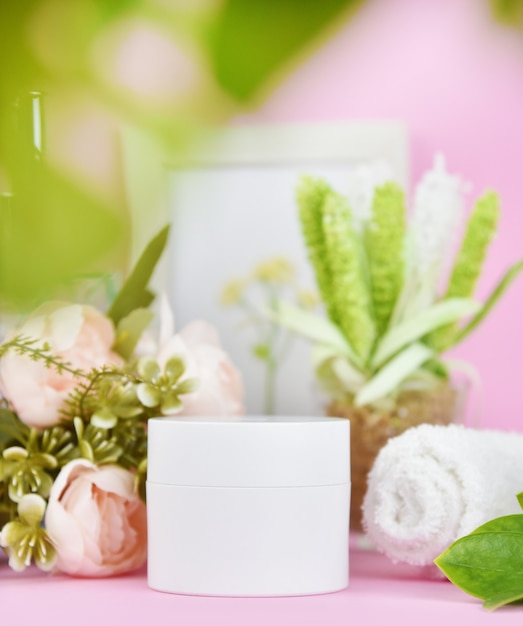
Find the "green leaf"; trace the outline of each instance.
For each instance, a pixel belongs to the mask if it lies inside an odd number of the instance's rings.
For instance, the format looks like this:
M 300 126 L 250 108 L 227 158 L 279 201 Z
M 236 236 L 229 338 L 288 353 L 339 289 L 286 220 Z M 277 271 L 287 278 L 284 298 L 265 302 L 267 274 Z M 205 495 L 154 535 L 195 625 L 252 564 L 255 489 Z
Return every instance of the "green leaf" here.
M 140 383 L 137 387 L 137 395 L 139 400 L 144 406 L 149 408 L 153 408 L 159 405 L 161 399 L 161 395 L 160 391 L 156 388 L 152 386 L 147 383 Z
M 221 4 L 222 8 L 210 32 L 209 43 L 209 54 L 216 78 L 221 86 L 232 96 L 241 101 L 249 100 L 278 70 L 292 58 L 312 39 L 318 36 L 324 28 L 346 9 L 354 10 L 361 4 L 361 0 L 323 0 L 319 2 L 303 2 L 303 0 L 281 0 L 277 2 L 254 0 L 227 0 Z
M 326 386 L 338 392 L 349 393 L 354 394 L 362 388 L 367 381 L 367 377 L 360 371 L 349 361 L 334 350 L 328 347 L 319 345 L 314 348 L 312 356 L 313 367 L 319 377 Z
M 40 524 L 43 518 L 46 507 L 46 503 L 43 497 L 35 493 L 24 495 L 18 504 L 18 512 L 21 522 L 27 526 L 34 528 L 37 528 Z
M 92 462 L 94 461 L 94 455 L 92 447 L 88 442 L 84 440 L 80 440 L 78 443 L 79 448 L 81 456 L 86 459 Z
M 159 365 L 156 360 L 152 357 L 142 357 L 138 363 L 138 372 L 141 378 L 145 379 L 145 380 L 154 384 L 158 383 L 160 379 L 162 373 Z
M 295 306 L 279 300 L 276 307 L 265 311 L 266 315 L 275 322 L 304 337 L 317 343 L 333 348 L 340 355 L 346 356 L 349 360 L 358 366 L 361 364 L 361 359 L 357 356 L 347 340 L 336 325 L 326 319 Z
M 415 371 L 425 362 L 434 357 L 434 351 L 420 343 L 414 343 L 401 352 L 388 363 L 375 375 L 371 379 L 357 394 L 355 398 L 356 407 L 370 404 L 384 397 L 393 391 L 401 382 Z
M 139 308 L 132 311 L 126 317 L 122 318 L 118 324 L 116 332 L 116 340 L 113 347 L 115 351 L 119 353 L 125 360 L 129 360 L 132 356 L 135 348 L 144 331 L 149 325 L 154 317 L 153 310 L 146 308 Z
M 172 392 L 166 396 L 163 400 L 161 404 L 161 412 L 165 415 L 171 415 L 180 412 L 183 407 L 182 401 L 179 398 L 176 392 Z
M 18 446 L 11 446 L 4 450 L 2 456 L 5 460 L 10 461 L 17 461 L 15 462 L 21 461 L 27 458 L 29 454 L 25 448 Z
M 11 163 L 12 169 L 4 172 L 15 191 L 9 206 L 4 206 L 1 194 L 2 228 L 0 232 L 0 300 L 22 310 L 34 308 L 36 304 L 54 297 L 59 287 L 62 291 L 65 285 L 79 276 L 95 271 L 96 266 L 111 253 L 121 252 L 123 247 L 124 220 L 108 205 L 95 200 L 95 195 L 76 185 L 62 173 L 55 170 L 47 159 L 40 159 L 37 165 L 33 162 Z M 7 137 L 6 120 L 3 116 L 3 126 L 0 130 L 0 151 L 6 148 L 11 155 L 27 142 L 16 136 Z M 6 101 L 6 92 L 0 88 L 1 100 L 0 107 L 4 115 L 9 107 Z M 0 159 L 3 167 L 8 165 L 4 159 Z M 5 139 L 13 145 L 1 144 Z
M 95 427 L 103 429 L 110 429 L 117 425 L 118 420 L 117 416 L 108 408 L 105 407 L 95 412 L 91 417 L 90 423 Z
M 491 8 L 495 18 L 501 22 L 501 23 L 521 29 L 523 26 L 523 6 L 520 0 L 490 0 Z
M 0 450 L 2 450 L 10 441 L 15 440 L 20 443 L 25 444 L 28 438 L 30 430 L 25 424 L 23 424 L 14 412 L 8 409 L 0 409 Z
M 422 337 L 436 328 L 477 312 L 480 308 L 480 304 L 468 298 L 451 298 L 438 303 L 413 317 L 406 320 L 391 329 L 380 341 L 371 362 L 373 368 L 378 367 L 404 346 Z
M 193 393 L 199 389 L 200 385 L 200 379 L 196 378 L 187 378 L 178 385 L 174 391 L 178 395 L 185 395 Z
M 461 331 L 455 335 L 449 345 L 444 348 L 447 349 L 456 345 L 472 332 L 483 320 L 488 314 L 513 281 L 523 269 L 523 259 L 515 264 L 507 271 L 480 310 Z
M 484 607 L 492 610 L 508 603 L 523 599 L 523 514 L 517 514 L 498 518 L 484 524 L 468 535 L 455 541 L 448 549 L 435 559 L 435 563 L 454 584 L 467 593 L 484 600 Z
M 151 240 L 138 260 L 133 270 L 117 295 L 108 312 L 108 316 L 112 319 L 115 325 L 118 326 L 119 322 L 133 311 L 140 308 L 147 308 L 153 300 L 154 296 L 148 289 L 148 283 L 159 260 L 166 246 L 170 227 L 168 224 Z
M 184 373 L 186 369 L 186 364 L 184 359 L 177 356 L 172 356 L 167 362 L 164 369 L 165 375 L 168 380 L 170 385 L 175 384 L 181 377 Z

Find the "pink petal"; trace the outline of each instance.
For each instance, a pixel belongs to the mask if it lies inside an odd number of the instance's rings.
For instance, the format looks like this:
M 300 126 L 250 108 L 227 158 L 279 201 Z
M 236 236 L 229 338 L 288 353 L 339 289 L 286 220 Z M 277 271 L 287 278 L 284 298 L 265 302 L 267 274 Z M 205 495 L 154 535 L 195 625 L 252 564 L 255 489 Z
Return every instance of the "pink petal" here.
M 69 484 L 71 482 L 83 474 L 88 473 L 97 468 L 94 464 L 85 459 L 77 459 L 70 462 L 62 468 L 52 486 L 49 499 L 54 499 L 59 500 L 62 496 L 64 491 Z
M 159 345 L 162 346 L 167 343 L 169 339 L 173 336 L 175 327 L 174 316 L 167 296 L 165 292 L 162 292 L 160 299 L 160 303 L 159 318 L 160 322 Z
M 189 348 L 205 344 L 219 348 L 221 348 L 221 344 L 218 332 L 211 324 L 201 320 L 196 320 L 185 326 L 180 333 L 180 335 Z
M 70 348 L 74 345 L 77 336 L 84 322 L 82 311 L 82 306 L 77 304 L 59 308 L 49 316 L 51 341 L 54 351 L 62 352 Z
M 50 500 L 48 506 L 45 517 L 45 527 L 53 544 L 57 551 L 57 567 L 62 571 L 69 574 L 76 574 L 81 567 L 84 556 L 84 545 L 82 533 L 76 519 L 65 511 L 61 504 L 55 500 Z
M 92 483 L 97 487 L 107 492 L 113 493 L 127 499 L 133 496 L 133 475 L 127 470 L 118 466 L 112 465 L 107 465 L 99 468 L 98 471 L 91 476 Z

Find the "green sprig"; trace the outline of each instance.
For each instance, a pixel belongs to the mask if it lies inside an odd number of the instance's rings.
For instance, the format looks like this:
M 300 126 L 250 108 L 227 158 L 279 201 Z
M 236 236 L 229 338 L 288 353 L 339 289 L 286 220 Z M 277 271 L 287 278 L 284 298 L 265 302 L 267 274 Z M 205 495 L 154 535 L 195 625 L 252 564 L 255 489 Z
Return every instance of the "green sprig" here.
M 72 367 L 71 363 L 51 353 L 51 346 L 46 342 L 38 346 L 39 340 L 25 336 L 21 334 L 0 345 L 0 358 L 6 355 L 9 351 L 13 351 L 20 355 L 24 355 L 34 361 L 43 362 L 46 368 L 54 368 L 59 375 L 65 371 L 70 373 L 76 377 L 84 376 L 84 372 L 80 369 Z
M 463 298 L 472 296 L 482 269 L 487 250 L 496 230 L 500 212 L 498 196 L 492 192 L 488 192 L 477 201 L 468 221 L 464 237 L 451 274 L 445 298 L 451 298 L 458 297 Z M 456 337 L 459 333 L 458 323 L 445 326 L 428 336 L 428 343 L 439 352 L 446 350 L 453 344 Z
M 371 306 L 369 289 L 365 279 L 362 261 L 362 252 L 352 225 L 352 217 L 345 199 L 338 194 L 330 192 L 324 202 L 322 223 L 330 277 L 331 292 L 330 297 L 339 318 L 339 326 L 358 355 L 364 359 L 368 357 L 376 337 L 376 327 L 370 310 Z
M 320 179 L 304 176 L 300 181 L 296 194 L 302 231 L 311 264 L 315 273 L 316 281 L 329 318 L 335 323 L 339 322 L 339 316 L 334 299 L 334 295 L 326 243 L 323 228 L 323 210 L 325 202 L 332 190 L 326 182 Z
M 405 208 L 404 193 L 397 184 L 387 183 L 376 189 L 372 209 L 372 214 L 365 231 L 365 241 L 369 268 L 371 287 L 371 292 L 378 332 L 382 334 L 387 328 L 393 309 L 403 284 L 404 266 Z
M 470 216 L 461 248 L 452 271 L 447 292 L 445 297 L 468 297 L 472 296 L 478 279 L 480 275 L 488 247 L 496 231 L 500 211 L 498 197 L 494 192 L 489 192 L 478 200 Z

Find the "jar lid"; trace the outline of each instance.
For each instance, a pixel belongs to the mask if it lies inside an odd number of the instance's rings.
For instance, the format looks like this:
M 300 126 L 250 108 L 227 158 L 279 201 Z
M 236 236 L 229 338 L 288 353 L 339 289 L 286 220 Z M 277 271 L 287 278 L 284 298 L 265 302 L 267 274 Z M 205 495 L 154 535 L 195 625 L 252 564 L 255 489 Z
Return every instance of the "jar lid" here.
M 153 418 L 148 421 L 148 482 L 182 486 L 233 487 L 284 487 L 334 485 L 350 482 L 350 424 L 347 419 L 326 417 L 267 417 L 248 416 L 240 418 L 191 417 Z

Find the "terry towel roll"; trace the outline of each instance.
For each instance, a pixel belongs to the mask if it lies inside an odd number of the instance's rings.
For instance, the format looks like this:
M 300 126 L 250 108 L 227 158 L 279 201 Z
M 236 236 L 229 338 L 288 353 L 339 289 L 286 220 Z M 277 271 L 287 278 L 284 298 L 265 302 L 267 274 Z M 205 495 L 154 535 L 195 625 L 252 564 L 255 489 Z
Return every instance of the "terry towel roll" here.
M 380 452 L 368 477 L 368 487 L 363 506 L 363 526 L 375 547 L 396 562 L 406 562 L 415 565 L 428 565 L 455 540 L 467 534 L 482 524 L 498 516 L 521 512 L 515 495 L 523 490 L 523 434 L 474 429 L 456 425 L 442 426 L 424 424 L 410 429 L 401 435 L 390 440 Z

